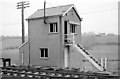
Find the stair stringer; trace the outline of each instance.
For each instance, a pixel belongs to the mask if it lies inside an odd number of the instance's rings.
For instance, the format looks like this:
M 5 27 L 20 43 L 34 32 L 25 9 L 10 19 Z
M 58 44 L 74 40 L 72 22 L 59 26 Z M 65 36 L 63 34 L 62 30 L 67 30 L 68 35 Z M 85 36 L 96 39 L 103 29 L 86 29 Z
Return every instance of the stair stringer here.
M 92 61 L 94 60 L 90 58 L 90 56 L 85 54 L 82 49 L 81 49 L 75 44 L 73 44 L 73 47 L 77 49 L 80 53 L 81 54 L 88 60 L 90 61 L 88 62 L 90 62 L 100 71 L 104 71 L 104 69 L 101 65 L 100 67 L 97 63 L 94 62 L 96 61 Z

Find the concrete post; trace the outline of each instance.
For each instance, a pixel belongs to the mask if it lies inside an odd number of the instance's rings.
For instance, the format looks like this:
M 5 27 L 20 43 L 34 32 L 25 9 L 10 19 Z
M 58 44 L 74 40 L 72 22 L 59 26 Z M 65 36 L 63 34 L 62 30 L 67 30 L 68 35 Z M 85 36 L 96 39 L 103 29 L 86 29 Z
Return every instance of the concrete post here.
M 106 70 L 107 68 L 107 60 L 109 59 L 105 58 L 105 65 L 104 66 Z
M 101 58 L 101 66 L 104 66 L 103 62 L 103 58 Z

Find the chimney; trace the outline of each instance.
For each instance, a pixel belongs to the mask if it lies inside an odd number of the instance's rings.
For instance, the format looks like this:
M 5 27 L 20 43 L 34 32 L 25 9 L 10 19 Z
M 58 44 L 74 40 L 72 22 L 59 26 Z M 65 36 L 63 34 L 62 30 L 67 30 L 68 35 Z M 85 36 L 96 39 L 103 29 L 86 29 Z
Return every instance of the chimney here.
M 46 21 L 45 13 L 46 5 L 46 1 L 44 1 L 44 23 L 47 24 Z

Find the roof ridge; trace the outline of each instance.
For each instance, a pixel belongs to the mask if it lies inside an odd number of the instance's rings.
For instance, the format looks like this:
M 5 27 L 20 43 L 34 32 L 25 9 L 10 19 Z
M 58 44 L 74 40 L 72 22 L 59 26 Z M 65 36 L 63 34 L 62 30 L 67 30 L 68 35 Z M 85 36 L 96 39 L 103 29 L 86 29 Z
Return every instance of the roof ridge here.
M 68 13 L 68 9 L 69 11 L 72 7 L 76 7 L 75 6 L 74 4 L 66 4 L 68 5 L 63 5 L 59 6 L 51 7 L 46 8 L 46 16 L 50 16 L 61 15 L 66 14 L 67 11 Z M 37 11 L 32 14 L 32 15 L 27 18 L 28 19 L 32 18 L 43 17 L 44 13 L 43 15 L 43 10 L 45 9 L 37 9 Z
M 75 4 L 66 4 L 68 5 L 63 5 L 50 7 L 46 8 L 47 9 L 56 8 L 61 7 L 68 6 L 72 5 L 71 6 Z M 37 9 L 40 10 L 45 10 L 43 9 Z

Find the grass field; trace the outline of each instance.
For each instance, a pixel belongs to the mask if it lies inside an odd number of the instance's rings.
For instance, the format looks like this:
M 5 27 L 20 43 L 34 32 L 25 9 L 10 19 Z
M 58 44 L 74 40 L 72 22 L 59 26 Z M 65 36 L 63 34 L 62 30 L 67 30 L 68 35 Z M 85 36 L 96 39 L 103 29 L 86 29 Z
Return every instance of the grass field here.
M 118 36 L 117 35 L 115 36 L 105 36 L 107 35 L 101 36 L 97 36 L 94 35 L 90 36 L 83 36 L 82 39 L 82 44 L 93 56 L 99 60 L 101 59 L 99 58 L 108 58 L 107 65 L 107 70 L 110 71 L 114 72 L 116 74 L 118 71 L 118 45 L 120 45 L 119 41 L 118 40 Z
M 81 43 L 85 49 L 87 49 L 93 56 L 99 60 L 101 59 L 99 58 L 106 58 L 107 56 L 108 60 L 108 70 L 111 71 L 117 72 L 118 68 L 118 60 L 117 62 L 118 58 L 118 37 L 116 36 L 98 36 L 100 37 L 93 35 L 91 36 L 82 36 L 82 43 Z M 21 37 L 3 37 L 0 41 L 0 56 L 5 57 L 5 58 L 8 57 L 12 59 L 12 64 L 17 64 L 18 66 L 19 62 L 19 52 L 18 47 L 20 46 L 21 42 Z

